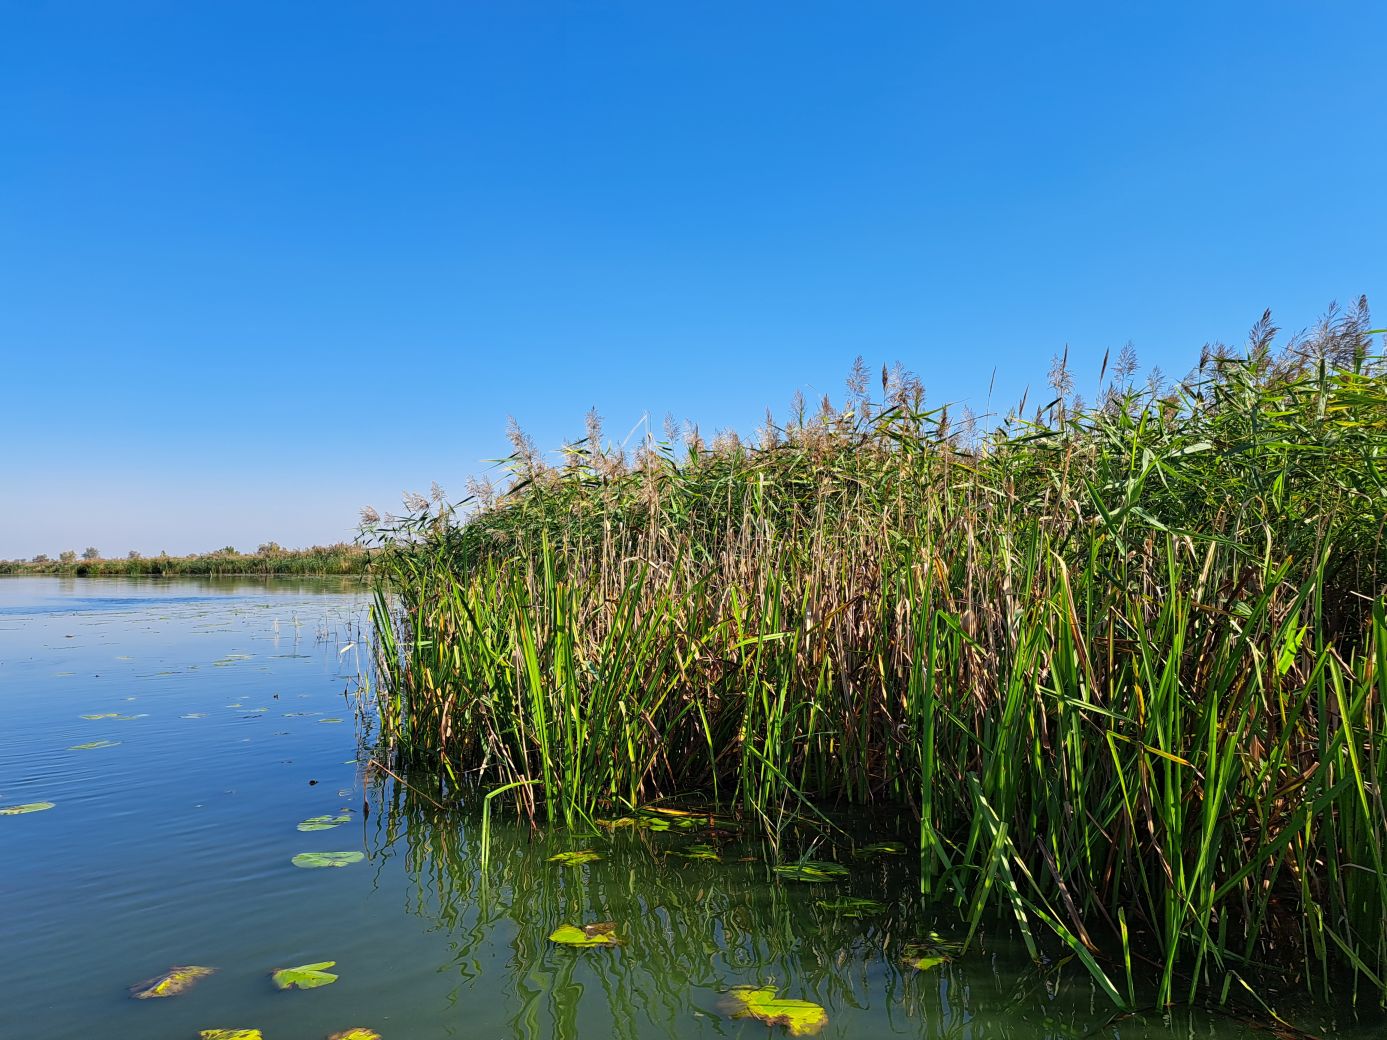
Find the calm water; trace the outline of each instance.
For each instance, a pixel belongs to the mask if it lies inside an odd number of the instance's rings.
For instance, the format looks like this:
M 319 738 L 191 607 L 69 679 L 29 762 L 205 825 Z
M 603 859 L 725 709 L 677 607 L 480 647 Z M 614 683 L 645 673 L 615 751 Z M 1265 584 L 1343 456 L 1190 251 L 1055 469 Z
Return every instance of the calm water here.
M 0 1038 L 188 1040 L 205 1028 L 257 1027 L 268 1040 L 313 1040 L 352 1026 L 370 1026 L 389 1040 L 443 1038 L 764 1037 L 785 1031 L 726 1016 L 721 995 L 730 985 L 767 982 L 828 1009 L 822 1037 L 1266 1037 L 1229 1018 L 1192 1012 L 1111 1021 L 1111 1010 L 1080 971 L 1034 969 L 1004 939 L 928 973 L 902 966 L 906 945 L 955 926 L 920 906 L 907 857 L 837 855 L 854 868 L 848 880 L 821 885 L 783 881 L 770 874 L 759 839 L 680 830 L 531 835 L 527 828 L 498 825 L 486 879 L 479 872 L 478 827 L 415 791 L 363 769 L 354 717 L 365 596 L 352 584 L 313 582 L 0 579 L 0 806 L 49 801 L 53 810 L 0 818 Z M 175 964 L 215 965 L 220 971 L 184 995 L 165 1000 L 131 1001 L 126 988 Z M 274 968 L 336 960 L 337 984 L 307 992 L 276 993 L 266 977 Z M 546 940 L 556 925 L 614 920 L 623 946 L 574 951 Z M 366 859 L 341 869 L 299 869 L 290 859 L 306 851 L 360 851 Z M 1331 1008 L 1300 1020 L 1307 1028 L 1372 1035 Z M 851 895 L 880 900 L 886 909 L 857 918 L 825 904 Z M 577 868 L 550 864 L 548 855 L 576 849 L 598 850 L 604 858 Z M 323 813 L 351 817 L 333 830 L 303 834 L 298 823 Z M 714 844 L 721 863 L 682 857 L 700 841 Z M 896 837 L 880 823 L 874 837 Z

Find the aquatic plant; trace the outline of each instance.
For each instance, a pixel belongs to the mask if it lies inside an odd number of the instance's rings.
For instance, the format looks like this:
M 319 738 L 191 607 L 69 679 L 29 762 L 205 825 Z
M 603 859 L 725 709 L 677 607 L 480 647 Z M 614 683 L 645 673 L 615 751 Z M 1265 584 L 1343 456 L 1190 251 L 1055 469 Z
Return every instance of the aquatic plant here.
M 1387 376 L 1361 308 L 1278 350 L 1269 315 L 1255 326 L 1246 352 L 1209 351 L 1187 381 L 1138 387 L 1124 358 L 1092 407 L 1077 401 L 1062 358 L 1053 373 L 1054 398 L 1027 416 L 1022 405 L 989 432 L 925 404 L 918 380 L 887 369 L 875 400 L 857 370 L 845 406 L 796 411 L 751 447 L 735 439 L 649 442 L 631 459 L 590 433 L 557 468 L 517 449 L 512 487 L 469 516 L 435 502 L 397 523 L 380 525 L 376 712 L 382 741 L 402 761 L 439 769 L 456 784 L 508 785 L 522 814 L 574 825 L 670 794 L 701 791 L 776 835 L 786 820 L 831 804 L 899 803 L 918 816 L 921 891 L 957 905 L 972 937 L 998 908 L 1010 915 L 1034 958 L 1055 941 L 1085 965 L 1114 1004 L 1129 1003 L 1113 974 L 1151 969 L 1162 1004 L 1208 992 L 1222 999 L 1274 971 L 1288 984 L 1387 997 L 1387 760 L 1381 740 L 1387 721 L 1387 542 Z

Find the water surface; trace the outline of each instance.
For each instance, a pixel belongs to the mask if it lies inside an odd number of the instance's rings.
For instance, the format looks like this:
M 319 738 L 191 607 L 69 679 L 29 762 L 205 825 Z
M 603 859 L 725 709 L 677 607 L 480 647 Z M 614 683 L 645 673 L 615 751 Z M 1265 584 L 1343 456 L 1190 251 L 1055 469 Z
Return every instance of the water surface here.
M 257 1027 L 270 1040 L 319 1037 L 365 1025 L 394 1040 L 464 1037 L 767 1037 L 786 1032 L 728 1016 L 724 994 L 730 986 L 768 983 L 828 1010 L 822 1037 L 1240 1037 L 1267 1034 L 1237 1020 L 1205 1012 L 1147 1013 L 1119 1021 L 1083 973 L 1060 963 L 1036 969 L 1004 934 L 986 938 L 981 949 L 922 973 L 901 961 L 913 943 L 958 939 L 956 918 L 922 905 L 908 856 L 853 855 L 850 839 L 816 851 L 850 866 L 846 880 L 813 885 L 777 878 L 763 839 L 728 826 L 537 833 L 504 818 L 496 827 L 485 878 L 475 818 L 435 804 L 436 788 L 415 777 L 410 788 L 365 765 L 354 718 L 359 678 L 367 667 L 363 589 L 352 581 L 0 578 L 0 806 L 45 801 L 53 810 L 1 818 L 0 1037 L 190 1039 L 206 1028 Z M 127 987 L 179 963 L 215 966 L 219 972 L 184 995 L 165 1000 L 131 1001 Z M 274 968 L 335 960 L 339 982 L 311 992 L 276 993 L 267 977 Z M 623 945 L 614 949 L 570 950 L 547 941 L 556 925 L 614 921 Z M 300 870 L 290 860 L 307 851 L 361 851 L 363 861 L 340 869 Z M 1323 1009 L 1308 1025 L 1368 1036 L 1343 1010 Z M 590 848 L 602 858 L 577 868 L 552 864 L 549 855 Z M 331 831 L 304 833 L 296 825 L 319 814 L 351 818 Z M 897 823 L 879 820 L 857 838 L 911 838 Z M 883 907 L 856 917 L 834 904 L 848 896 L 878 900 Z M 686 858 L 700 843 L 712 846 L 719 862 Z

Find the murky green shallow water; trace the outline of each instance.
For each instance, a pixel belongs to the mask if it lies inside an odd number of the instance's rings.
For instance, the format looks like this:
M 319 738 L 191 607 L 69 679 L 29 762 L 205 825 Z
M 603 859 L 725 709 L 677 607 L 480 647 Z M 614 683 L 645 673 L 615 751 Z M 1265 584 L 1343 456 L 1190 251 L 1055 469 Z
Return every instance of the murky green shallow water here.
M 767 1037 L 786 1031 L 727 1016 L 722 995 L 729 986 L 772 982 L 787 996 L 815 1001 L 828 1011 L 822 1037 L 1236 1037 L 1269 1035 L 1229 1018 L 1190 1011 L 1111 1022 L 1111 1010 L 1080 970 L 1036 970 L 1003 938 L 942 967 L 919 973 L 900 963 L 905 947 L 953 924 L 920 906 L 908 856 L 841 857 L 853 867 L 847 880 L 811 885 L 774 877 L 761 840 L 681 830 L 531 836 L 528 829 L 498 823 L 486 882 L 479 873 L 479 827 L 386 778 L 363 776 L 353 720 L 354 692 L 367 660 L 361 640 L 365 594 L 358 586 L 334 582 L 0 579 L 0 806 L 47 801 L 55 808 L 0 820 L 0 1038 L 189 1040 L 206 1028 L 259 1027 L 268 1040 L 310 1040 L 364 1025 L 393 1040 L 457 1037 Z M 129 1000 L 127 987 L 177 964 L 213 965 L 220 970 L 184 995 L 164 1000 Z M 267 976 L 274 968 L 335 959 L 338 983 L 308 992 L 275 992 Z M 558 948 L 546 938 L 557 925 L 616 921 L 619 949 Z M 1299 1024 L 1348 1036 L 1377 1035 L 1342 1011 L 1324 1008 Z M 360 851 L 366 859 L 341 869 L 299 869 L 290 860 L 311 851 Z M 849 896 L 880 900 L 886 909 L 856 918 L 826 904 Z M 575 868 L 547 862 L 554 853 L 588 848 L 603 858 Z M 332 830 L 303 834 L 296 824 L 324 813 L 351 819 Z M 694 843 L 712 841 L 721 862 L 683 858 Z M 871 838 L 910 838 L 877 824 Z M 67 750 L 102 740 L 113 746 Z

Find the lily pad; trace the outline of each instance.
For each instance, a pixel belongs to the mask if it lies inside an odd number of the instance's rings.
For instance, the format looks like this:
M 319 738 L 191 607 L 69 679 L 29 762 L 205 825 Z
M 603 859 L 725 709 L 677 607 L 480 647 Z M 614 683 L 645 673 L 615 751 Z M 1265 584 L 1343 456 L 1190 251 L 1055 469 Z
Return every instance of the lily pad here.
M 99 740 L 69 747 L 67 750 L 84 750 L 97 749 L 118 746 L 121 741 Z
M 364 854 L 359 851 L 344 851 L 342 852 L 309 852 L 301 853 L 293 857 L 292 862 L 297 867 L 308 868 L 343 867 L 364 860 Z
M 762 987 L 744 986 L 733 987 L 727 995 L 733 1018 L 753 1018 L 769 1026 L 784 1026 L 792 1037 L 814 1035 L 828 1023 L 828 1017 L 824 1008 L 809 1001 L 778 997 L 775 987 L 767 985 Z
M 857 854 L 862 857 L 885 855 L 904 855 L 907 850 L 904 843 L 896 841 L 884 841 L 868 844 L 857 849 Z
M 302 832 L 310 832 L 327 830 L 352 821 L 350 815 L 343 815 L 335 816 L 322 815 L 310 818 L 298 824 L 296 829 Z
M 717 862 L 721 862 L 721 857 L 714 847 L 705 843 L 696 843 L 683 850 L 676 851 L 672 854 L 688 859 Z
M 578 866 L 602 859 L 601 854 L 591 850 L 578 850 L 559 853 L 550 857 L 547 861 L 566 866 Z
M 948 962 L 950 958 L 942 954 L 921 954 L 905 956 L 904 963 L 908 966 L 921 971 L 928 970 Z
M 84 714 L 80 716 L 83 720 L 99 720 L 120 718 L 119 713 L 95 713 L 91 714 Z
M 130 995 L 135 999 L 150 999 L 172 997 L 187 991 L 201 979 L 213 974 L 217 969 L 201 966 L 185 965 L 172 967 L 165 973 L 136 984 L 130 988 Z
M 579 947 L 614 946 L 621 943 L 615 933 L 615 922 L 600 922 L 579 927 L 567 924 L 559 926 L 549 937 L 551 941 L 564 945 Z
M 257 1029 L 210 1029 L 200 1031 L 198 1040 L 263 1040 L 263 1033 Z
M 805 861 L 799 863 L 778 865 L 773 868 L 775 873 L 788 879 L 806 882 L 826 882 L 846 877 L 849 873 L 846 867 L 832 861 Z
M 336 965 L 336 961 L 327 961 L 276 970 L 270 976 L 276 988 L 282 990 L 303 990 L 317 988 L 337 982 L 339 976 L 326 970 Z
M 0 807 L 0 816 L 19 815 L 51 809 L 56 805 L 51 802 L 37 802 L 10 806 Z
M 382 1040 L 381 1035 L 369 1029 L 362 1027 L 356 1027 L 330 1035 L 326 1040 Z
M 831 911 L 846 917 L 862 917 L 882 912 L 885 908 L 885 904 L 876 900 L 865 898 L 848 897 L 834 900 L 817 900 L 816 904 L 819 908 Z

